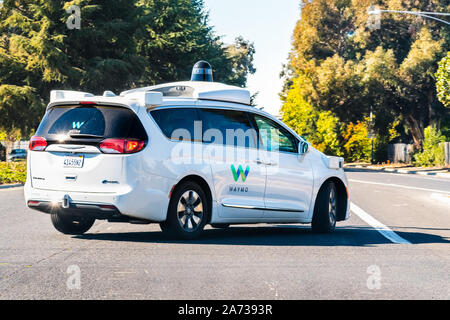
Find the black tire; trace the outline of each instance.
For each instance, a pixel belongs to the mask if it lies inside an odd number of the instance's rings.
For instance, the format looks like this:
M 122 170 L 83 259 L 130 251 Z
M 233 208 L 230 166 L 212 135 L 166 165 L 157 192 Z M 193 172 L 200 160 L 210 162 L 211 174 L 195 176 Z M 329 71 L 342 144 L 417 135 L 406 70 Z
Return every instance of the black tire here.
M 322 187 L 318 194 L 315 206 L 312 223 L 312 228 L 314 232 L 319 233 L 331 233 L 335 230 L 337 217 L 338 203 L 339 202 L 337 190 L 335 185 L 333 182 L 329 181 Z
M 231 226 L 229 225 L 231 224 L 211 224 L 212 227 L 218 229 L 225 229 Z
M 161 230 L 171 238 L 180 239 L 191 240 L 199 237 L 209 219 L 209 214 L 210 216 L 208 199 L 203 189 L 196 183 L 192 181 L 186 181 L 179 185 L 172 194 L 168 210 L 166 222 L 160 223 Z
M 55 213 L 51 213 L 51 219 L 52 223 L 56 230 L 64 234 L 73 235 L 79 235 L 83 234 L 89 230 L 95 222 L 95 218 L 83 217 L 75 217 L 68 215 L 59 215 Z

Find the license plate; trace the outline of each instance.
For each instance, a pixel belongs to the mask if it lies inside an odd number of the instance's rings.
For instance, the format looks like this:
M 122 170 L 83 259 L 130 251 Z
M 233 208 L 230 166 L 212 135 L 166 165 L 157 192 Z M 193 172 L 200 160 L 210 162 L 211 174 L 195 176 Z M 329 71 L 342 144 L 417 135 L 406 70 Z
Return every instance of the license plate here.
M 63 162 L 63 166 L 67 168 L 82 168 L 84 163 L 84 157 L 82 156 L 65 156 Z

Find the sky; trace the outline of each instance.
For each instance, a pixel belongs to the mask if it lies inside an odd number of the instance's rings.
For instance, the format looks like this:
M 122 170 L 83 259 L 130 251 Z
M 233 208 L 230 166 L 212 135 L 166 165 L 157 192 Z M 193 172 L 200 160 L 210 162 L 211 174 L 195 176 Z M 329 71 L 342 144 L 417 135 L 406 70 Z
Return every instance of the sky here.
M 255 74 L 248 77 L 247 86 L 252 93 L 259 92 L 256 103 L 266 111 L 274 115 L 278 115 L 281 104 L 279 94 L 282 88 L 282 82 L 279 76 L 282 69 L 282 64 L 286 63 L 291 47 L 294 28 L 300 16 L 300 0 L 204 0 L 205 9 L 209 14 L 209 23 L 213 26 L 216 33 L 222 36 L 225 43 L 232 43 L 237 36 L 242 35 L 245 39 L 254 43 L 256 52 L 254 58 L 254 65 L 257 70 Z

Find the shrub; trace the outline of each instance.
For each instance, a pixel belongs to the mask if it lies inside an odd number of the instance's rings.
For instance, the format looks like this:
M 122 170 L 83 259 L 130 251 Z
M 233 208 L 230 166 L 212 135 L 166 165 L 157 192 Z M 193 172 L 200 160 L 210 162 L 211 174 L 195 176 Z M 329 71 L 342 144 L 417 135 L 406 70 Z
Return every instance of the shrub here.
M 344 146 L 345 151 L 346 155 L 346 161 L 367 161 L 370 159 L 371 145 L 371 141 L 368 137 L 368 130 L 366 124 L 359 121 L 355 124 L 353 123 L 349 123 L 343 135 L 344 139 L 346 142 Z
M 441 143 L 445 141 L 445 138 L 437 128 L 430 126 L 425 128 L 424 132 L 423 151 L 414 155 L 414 164 L 418 166 L 440 166 L 445 164 L 445 156 L 443 143 Z
M 26 177 L 26 162 L 24 161 L 22 162 L 0 162 L 0 184 L 17 183 L 25 183 Z

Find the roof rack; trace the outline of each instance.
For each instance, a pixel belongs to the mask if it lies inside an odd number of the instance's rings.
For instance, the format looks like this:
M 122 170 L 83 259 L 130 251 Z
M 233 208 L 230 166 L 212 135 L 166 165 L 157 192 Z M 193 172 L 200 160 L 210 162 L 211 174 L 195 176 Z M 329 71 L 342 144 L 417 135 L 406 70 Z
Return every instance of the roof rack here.
M 239 104 L 250 105 L 250 92 L 246 89 L 234 86 L 227 85 L 220 83 L 193 81 L 186 81 L 184 82 L 177 82 L 158 85 L 135 89 L 122 92 L 120 96 L 125 97 L 131 94 L 134 94 L 138 92 L 161 92 L 165 98 L 190 98 L 202 100 L 208 100 L 228 102 L 239 103 Z
M 86 101 L 85 98 L 92 98 L 86 100 L 97 102 L 100 98 L 100 101 L 106 99 L 113 99 L 116 97 L 114 93 L 110 91 L 105 91 L 102 96 L 95 96 L 90 93 L 74 91 L 66 90 L 52 90 L 50 94 L 50 103 L 70 101 L 73 102 L 80 101 L 78 102 Z M 137 91 L 135 92 L 131 92 L 125 96 L 126 100 L 133 100 L 149 109 L 157 106 L 163 104 L 163 94 L 159 92 L 145 91 Z M 119 97 L 119 98 L 124 99 L 124 97 Z
M 65 90 L 52 90 L 50 93 L 50 102 L 53 102 L 57 100 L 69 100 L 71 99 L 76 100 L 87 97 L 94 97 L 94 95 L 90 93 L 84 92 Z

